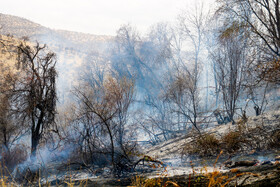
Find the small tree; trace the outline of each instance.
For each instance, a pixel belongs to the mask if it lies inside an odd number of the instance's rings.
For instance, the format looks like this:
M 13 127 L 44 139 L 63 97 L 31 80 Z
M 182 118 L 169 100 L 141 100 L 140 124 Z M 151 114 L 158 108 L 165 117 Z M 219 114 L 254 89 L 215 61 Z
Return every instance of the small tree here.
M 19 129 L 14 125 L 11 112 L 11 105 L 10 101 L 11 95 L 16 78 L 10 71 L 10 70 L 5 69 L 4 72 L 0 65 L 0 70 L 1 74 L 0 79 L 0 138 L 0 148 L 3 144 L 5 150 L 9 152 L 10 146 L 12 145 L 10 145 L 13 141 L 12 139 L 16 138 L 17 136 L 16 130 Z
M 184 72 L 174 78 L 174 80 L 169 87 L 166 97 L 172 104 L 173 102 L 174 107 L 175 108 L 170 111 L 181 115 L 187 120 L 183 122 L 186 123 L 189 121 L 200 133 L 199 127 L 198 129 L 199 117 L 200 103 L 199 92 L 197 88 L 196 81 L 197 77 L 196 76 L 192 76 L 189 74 Z M 195 74 L 197 73 L 196 71 Z
M 16 82 L 19 80 L 19 72 L 15 68 L 15 64 L 14 60 L 16 55 L 15 51 L 16 47 L 15 41 L 12 38 L 8 37 L 1 36 L 0 41 L 0 50 L 1 48 L 0 55 L 0 148 L 4 150 L 9 156 L 11 147 L 13 144 L 20 136 L 23 132 L 21 127 L 17 126 L 17 122 L 14 118 L 12 111 L 12 102 L 11 100 L 13 95 Z
M 85 121 L 95 129 L 99 129 L 99 131 L 91 131 L 94 133 L 101 133 L 98 138 L 98 134 L 94 134 L 93 138 L 94 137 L 98 139 L 102 142 L 102 138 L 107 137 L 109 138 L 110 145 L 109 151 L 106 151 L 106 144 L 103 139 L 103 151 L 100 146 L 99 150 L 99 154 L 102 150 L 104 154 L 110 153 L 111 157 L 111 163 L 113 167 L 113 171 L 116 171 L 117 167 L 116 159 L 116 147 L 119 147 L 122 151 L 122 155 L 128 159 L 128 155 L 125 148 L 125 129 L 127 125 L 128 119 L 128 112 L 131 105 L 133 96 L 134 86 L 133 82 L 125 78 L 118 80 L 113 78 L 109 76 L 102 82 L 98 84 L 89 84 L 86 82 L 82 87 L 76 88 L 74 92 L 80 104 L 79 109 L 79 114 L 78 119 L 84 121 Z

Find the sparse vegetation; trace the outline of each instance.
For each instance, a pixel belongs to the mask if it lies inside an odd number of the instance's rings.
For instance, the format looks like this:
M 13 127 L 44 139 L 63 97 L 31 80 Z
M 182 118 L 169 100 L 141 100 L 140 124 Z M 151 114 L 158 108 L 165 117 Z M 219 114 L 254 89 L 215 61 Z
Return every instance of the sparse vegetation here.
M 278 130 L 273 131 L 271 134 L 268 147 L 272 149 L 277 148 L 279 148 L 280 146 L 280 130 L 276 129 Z
M 224 154 L 229 155 L 247 154 L 248 153 L 258 151 L 268 151 L 272 149 L 277 149 L 279 146 L 279 132 L 277 123 L 272 126 L 266 125 L 260 125 L 264 122 L 258 125 L 252 124 L 251 118 L 245 120 L 241 119 L 237 120 L 237 124 L 233 126 L 233 129 L 227 131 L 222 133 L 211 133 L 213 134 L 205 133 L 199 134 L 191 136 L 191 141 L 184 144 L 182 155 L 186 155 L 191 156 L 196 155 L 202 157 L 215 156 L 219 151 L 223 150 Z
M 220 145 L 220 141 L 212 134 L 204 133 L 206 134 L 201 134 L 197 136 L 193 139 L 191 143 L 187 143 L 183 149 L 183 155 L 185 154 L 190 155 L 209 156 L 213 156 L 218 154 L 220 151 L 221 150 Z
M 240 131 L 233 131 L 229 132 L 223 136 L 221 142 L 225 144 L 224 145 L 225 152 L 230 153 L 234 153 L 240 151 L 240 150 L 242 147 L 242 143 L 245 143 L 246 141 L 245 137 L 243 135 Z
M 0 33 L 11 32 L 15 37 L 0 35 L 0 166 L 0 186 L 26 185 L 87 185 L 88 179 L 75 181 L 71 172 L 84 173 L 93 178 L 98 176 L 120 180 L 127 177 L 134 186 L 173 186 L 198 184 L 212 186 L 226 186 L 238 178 L 244 176 L 244 180 L 238 185 L 243 185 L 250 176 L 257 177 L 257 173 L 235 169 L 225 174 L 217 168 L 217 160 L 212 167 L 213 171 L 199 167 L 200 171 L 194 166 L 203 160 L 212 161 L 223 150 L 223 161 L 241 155 L 256 158 L 257 154 L 270 151 L 279 155 L 280 145 L 279 100 L 280 36 L 280 0 L 218 0 L 216 10 L 213 14 L 199 3 L 190 11 L 183 11 L 173 23 L 159 23 L 151 27 L 150 31 L 144 36 L 131 24 L 123 25 L 118 29 L 115 37 L 100 36 L 64 31 L 55 31 L 23 19 L 0 14 L 1 26 Z M 253 167 L 257 164 L 271 167 L 272 175 L 278 177 L 276 158 L 274 154 L 272 158 L 260 164 L 258 160 L 241 161 L 225 165 L 227 169 L 242 166 Z M 169 180 L 167 168 L 172 166 L 190 168 L 182 183 L 174 178 Z M 59 60 L 72 59 L 75 71 Z M 158 177 L 149 178 L 143 174 L 160 172 Z M 53 175 L 66 177 L 52 180 L 50 184 L 47 179 Z M 49 46 L 35 41 L 39 35 Z M 185 158 L 194 160 L 190 163 Z M 180 157 L 180 165 L 176 163 Z M 58 78 L 61 73 L 63 78 Z
M 16 146 L 12 148 L 8 151 L 1 151 L 1 157 L 0 162 L 3 164 L 1 165 L 7 167 L 7 169 L 12 171 L 17 165 L 25 161 L 28 157 L 28 153 L 25 146 L 23 145 L 16 145 Z

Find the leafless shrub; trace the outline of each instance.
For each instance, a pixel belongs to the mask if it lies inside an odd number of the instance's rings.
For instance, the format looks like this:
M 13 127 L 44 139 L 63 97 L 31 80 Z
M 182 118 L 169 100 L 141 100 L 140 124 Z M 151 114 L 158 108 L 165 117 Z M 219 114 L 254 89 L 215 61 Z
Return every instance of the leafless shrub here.
M 26 147 L 22 145 L 16 145 L 15 147 L 10 149 L 11 150 L 2 150 L 1 154 L 0 155 L 1 157 L 0 161 L 3 165 L 4 166 L 8 168 L 9 170 L 13 170 L 14 167 L 23 162 L 26 160 L 27 160 L 28 154 L 26 150 Z
M 95 83 L 91 84 L 85 80 L 83 85 L 73 91 L 79 103 L 77 106 L 77 116 L 73 123 L 77 138 L 77 142 L 80 148 L 80 151 L 84 156 L 86 162 L 91 163 L 97 162 L 95 156 L 100 157 L 102 154 L 105 159 L 109 154 L 110 156 L 109 161 L 114 172 L 118 172 L 117 164 L 116 160 L 118 155 L 121 154 L 122 158 L 125 158 L 127 162 L 131 162 L 128 153 L 132 151 L 127 150 L 127 145 L 131 145 L 130 142 L 133 136 L 130 134 L 132 131 L 132 124 L 130 124 L 128 120 L 130 107 L 133 102 L 134 82 L 124 77 L 119 79 L 113 77 L 109 75 L 105 80 L 99 80 L 98 84 Z
M 242 118 L 237 121 L 234 129 L 226 133 L 224 133 L 220 136 L 215 136 L 216 134 L 203 133 L 202 135 L 196 134 L 192 136 L 192 141 L 186 144 L 183 148 L 182 155 L 197 155 L 202 157 L 207 156 L 211 156 L 216 155 L 219 151 L 223 150 L 224 154 L 232 155 L 238 153 L 249 153 L 254 150 L 255 151 L 262 151 L 274 149 L 280 147 L 279 141 L 280 139 L 280 131 L 277 125 L 265 125 L 261 124 L 253 125 L 247 125 L 248 119 Z
M 212 134 L 204 133 L 206 134 L 202 134 L 196 137 L 194 137 L 193 141 L 190 143 L 186 144 L 183 150 L 182 154 L 194 155 L 203 156 L 213 156 L 219 154 L 220 150 L 220 140 L 219 140 Z
M 269 148 L 280 148 L 280 130 L 277 130 L 273 132 L 271 136 L 270 141 L 268 145 Z
M 226 153 L 234 153 L 241 150 L 243 142 L 244 143 L 246 143 L 246 140 L 242 133 L 243 132 L 237 131 L 231 131 L 222 136 L 221 141 L 224 145 L 224 147 L 223 148 Z

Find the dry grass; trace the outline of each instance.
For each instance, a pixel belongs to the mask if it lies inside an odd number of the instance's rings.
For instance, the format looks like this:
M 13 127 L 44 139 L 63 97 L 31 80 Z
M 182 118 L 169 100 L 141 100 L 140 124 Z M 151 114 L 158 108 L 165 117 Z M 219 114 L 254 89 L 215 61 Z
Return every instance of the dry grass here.
M 7 187 L 26 186 L 40 186 L 38 187 L 44 186 L 48 187 L 52 185 L 50 181 L 47 181 L 43 183 L 42 182 L 41 180 L 42 178 L 40 170 L 37 171 L 39 172 L 34 173 L 33 172 L 31 177 L 30 178 L 30 173 L 27 172 L 25 176 L 22 177 L 24 177 L 23 181 L 16 181 L 14 177 L 5 165 L 4 168 L 0 163 L 0 170 L 1 174 L 0 179 L 0 187 Z M 57 186 L 65 186 L 69 187 L 80 186 L 80 187 L 87 186 L 88 180 L 89 179 L 86 179 L 78 181 L 74 181 L 72 178 L 71 172 L 68 177 L 58 183 L 54 184 Z
M 156 168 L 160 169 L 160 173 L 157 174 L 158 176 L 154 178 L 145 179 L 145 177 L 138 175 L 132 180 L 132 186 L 130 187 L 165 187 L 169 186 L 178 187 L 180 186 L 175 182 L 168 180 L 168 172 L 166 166 L 164 166 L 162 162 L 159 162 L 157 163 L 152 162 L 148 164 L 152 168 Z M 152 161 L 155 159 L 148 157 L 150 158 L 146 160 L 147 162 Z
M 192 137 L 192 141 L 185 144 L 182 150 L 182 156 L 186 155 L 189 156 L 198 156 L 203 157 L 214 156 L 218 154 L 220 150 L 223 150 L 225 154 L 230 155 L 240 153 L 248 153 L 254 150 L 261 151 L 270 150 L 276 148 L 280 148 L 280 131 L 276 127 L 272 128 L 265 127 L 261 125 L 254 127 L 246 127 L 245 123 L 242 119 L 236 124 L 236 128 L 226 133 L 219 135 L 214 134 L 204 133 L 200 135 L 195 135 Z
M 208 172 L 207 168 L 206 166 L 202 168 L 201 168 L 200 172 L 196 172 L 193 167 L 193 172 L 189 175 L 189 179 L 187 179 L 187 181 L 182 182 L 183 186 L 198 186 L 217 187 L 215 186 L 223 187 L 227 186 L 230 183 L 245 175 L 248 176 L 253 176 L 258 177 L 258 175 L 253 173 L 247 172 L 241 172 L 237 169 L 233 169 L 228 173 L 224 174 L 226 173 L 221 172 L 217 166 L 216 166 L 219 158 L 223 152 L 222 150 L 219 155 L 218 155 L 214 164 L 213 165 L 214 170 L 212 172 Z M 178 187 L 180 186 L 178 181 L 176 182 L 174 178 L 172 179 L 170 178 L 166 175 L 167 171 L 164 171 L 165 174 L 160 176 L 156 178 L 146 179 L 145 178 L 140 176 L 136 176 L 132 183 L 132 187 L 167 187 L 169 186 Z
M 219 155 L 217 157 L 215 162 L 213 166 L 214 167 L 214 171 L 212 172 L 207 172 L 207 169 L 205 175 L 208 179 L 208 183 L 207 186 L 209 187 L 213 187 L 217 186 L 224 187 L 230 183 L 232 181 L 244 175 L 248 175 L 259 176 L 253 173 L 248 172 L 238 173 L 239 171 L 238 169 L 234 169 L 229 172 L 233 173 L 237 173 L 235 175 L 231 177 L 227 174 L 225 174 L 219 171 L 219 169 L 217 169 L 216 164 L 219 158 L 223 152 L 222 150 Z

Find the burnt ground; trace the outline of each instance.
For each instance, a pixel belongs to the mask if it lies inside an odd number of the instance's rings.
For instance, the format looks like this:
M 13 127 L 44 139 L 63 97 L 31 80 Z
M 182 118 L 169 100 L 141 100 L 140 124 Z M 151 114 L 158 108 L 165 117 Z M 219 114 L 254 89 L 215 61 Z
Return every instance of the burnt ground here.
M 280 186 L 280 164 L 266 164 L 268 165 L 263 165 L 248 167 L 241 167 L 233 169 L 227 172 L 217 172 L 205 174 L 194 173 L 185 175 L 174 176 L 170 177 L 160 177 L 161 183 L 163 186 L 167 181 L 171 181 L 175 183 L 180 186 L 186 186 L 190 187 L 195 186 L 202 186 L 200 187 L 208 186 L 210 178 L 215 180 L 212 184 L 216 184 L 216 186 L 222 185 L 228 183 L 226 186 L 246 186 L 250 187 L 267 186 L 267 187 Z M 128 177 L 117 179 L 103 179 L 87 180 L 87 186 L 91 186 L 95 187 L 100 186 L 131 186 L 135 185 L 135 177 Z M 145 181 L 149 177 L 141 176 L 142 180 Z M 170 184 L 169 186 L 174 186 Z
M 150 166 L 154 163 L 146 163 L 146 166 L 139 166 L 138 172 L 125 174 L 120 177 L 113 177 L 110 173 L 110 168 L 94 168 L 77 170 L 78 167 L 70 166 L 65 167 L 65 164 L 62 168 L 54 164 L 46 170 L 50 173 L 54 173 L 54 176 L 48 175 L 47 182 L 41 179 L 41 184 L 47 184 L 51 186 L 66 186 L 70 184 L 85 186 L 135 186 L 152 181 L 152 185 L 159 181 L 162 186 L 168 181 L 174 182 L 180 186 L 208 186 L 209 181 L 217 186 L 227 183 L 227 186 L 280 186 L 280 166 L 276 159 L 280 154 L 279 148 L 273 150 L 259 151 L 252 152 L 249 150 L 242 153 L 237 153 L 230 155 L 226 155 L 222 154 L 214 168 L 214 165 L 217 155 L 210 158 L 208 157 L 204 158 L 188 156 L 182 156 L 182 150 L 185 144 L 192 141 L 192 136 L 184 135 L 170 140 L 158 145 L 143 149 L 146 156 L 164 162 L 164 167 L 154 168 Z M 246 125 L 246 129 L 254 129 L 259 128 L 263 129 L 278 128 L 280 121 L 280 111 L 276 111 L 259 117 L 250 117 Z M 230 124 L 219 125 L 212 128 L 206 129 L 204 131 L 215 133 L 218 137 L 237 128 L 237 126 Z M 39 186 L 35 183 L 26 183 L 26 186 Z M 232 162 L 225 167 L 226 160 Z M 72 171 L 70 175 L 66 170 Z M 255 159 L 257 162 L 251 164 Z M 240 164 L 245 161 L 247 164 Z

